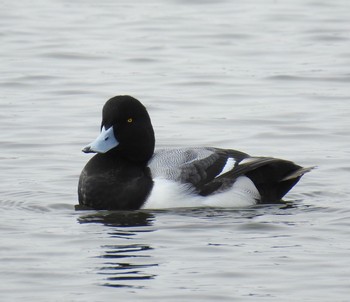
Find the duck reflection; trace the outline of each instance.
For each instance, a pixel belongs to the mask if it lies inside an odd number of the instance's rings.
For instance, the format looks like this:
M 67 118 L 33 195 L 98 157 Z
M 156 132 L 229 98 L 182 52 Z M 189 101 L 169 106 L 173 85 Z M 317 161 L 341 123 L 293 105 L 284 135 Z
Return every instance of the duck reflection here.
M 151 213 L 143 211 L 99 211 L 84 215 L 78 218 L 79 223 L 99 223 L 103 224 L 107 226 L 118 227 L 134 227 L 145 226 L 145 227 L 153 225 L 154 215 Z
M 137 234 L 148 232 L 154 232 L 153 227 L 154 215 L 148 212 L 138 211 L 129 212 L 131 211 L 112 212 L 105 211 L 81 216 L 78 220 L 80 224 L 93 223 L 102 224 L 108 227 L 108 237 L 113 239 L 116 243 L 108 244 L 101 246 L 103 252 L 99 258 L 103 259 L 102 266 L 98 268 L 98 274 L 105 276 L 103 285 L 110 287 L 122 287 L 141 288 L 145 286 L 144 281 L 155 278 L 155 274 L 150 272 L 152 267 L 159 266 L 153 261 L 152 254 L 153 248 L 149 245 L 144 243 L 136 242 L 138 238 Z M 134 241 L 127 244 L 123 244 L 124 240 L 120 239 L 125 239 Z

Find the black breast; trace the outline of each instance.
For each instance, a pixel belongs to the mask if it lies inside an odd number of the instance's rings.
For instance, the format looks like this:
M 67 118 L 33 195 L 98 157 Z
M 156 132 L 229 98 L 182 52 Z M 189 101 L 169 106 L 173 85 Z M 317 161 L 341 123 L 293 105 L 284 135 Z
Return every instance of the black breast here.
M 143 204 L 152 190 L 153 182 L 149 168 L 144 165 L 131 162 L 121 157 L 109 156 L 106 154 L 96 154 L 86 165 L 81 174 L 79 180 L 78 190 L 79 204 L 96 209 L 119 210 L 132 210 L 139 209 Z

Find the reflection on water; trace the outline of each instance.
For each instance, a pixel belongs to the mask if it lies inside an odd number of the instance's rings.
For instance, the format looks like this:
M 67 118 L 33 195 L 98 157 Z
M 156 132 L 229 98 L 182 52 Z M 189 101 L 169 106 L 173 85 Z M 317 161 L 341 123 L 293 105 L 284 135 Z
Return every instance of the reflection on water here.
M 147 269 L 158 265 L 154 263 L 148 263 L 151 257 L 146 251 L 152 250 L 151 246 L 139 244 L 129 244 L 127 245 L 110 245 L 102 246 L 104 253 L 101 257 L 107 261 L 103 263 L 104 266 L 99 269 L 99 274 L 106 276 L 106 282 L 102 285 L 113 287 L 145 287 L 143 286 L 135 286 L 135 281 L 140 281 L 152 279 L 156 276 L 153 274 L 147 273 Z M 132 281 L 132 285 L 128 282 L 128 281 Z
M 152 228 L 154 217 L 151 213 L 139 211 L 131 212 L 127 211 L 115 212 L 102 211 L 82 216 L 78 219 L 79 223 L 99 223 L 109 227 L 107 235 L 119 242 L 115 244 L 107 244 L 101 246 L 102 252 L 99 258 L 104 259 L 101 267 L 97 268 L 98 274 L 105 276 L 105 281 L 102 285 L 110 287 L 120 287 L 141 288 L 145 286 L 141 283 L 136 282 L 153 279 L 156 276 L 146 270 L 159 264 L 152 263 L 152 258 L 149 252 L 154 249 L 147 244 L 141 243 L 120 244 L 120 239 L 126 239 L 133 240 L 137 239 L 137 233 L 152 232 Z
M 200 273 L 201 269 L 201 263 L 198 259 L 204 259 L 213 253 L 213 246 L 224 252 L 235 253 L 239 249 L 246 248 L 249 257 L 258 253 L 263 257 L 273 249 L 300 248 L 298 244 L 290 244 L 294 235 L 293 230 L 295 226 L 306 223 L 299 215 L 313 209 L 296 201 L 281 204 L 263 205 L 247 208 L 236 209 L 206 208 L 155 210 L 151 212 L 145 211 L 96 211 L 82 212 L 78 219 L 79 224 L 95 224 L 92 230 L 98 234 L 96 257 L 90 258 L 94 268 L 93 272 L 98 276 L 98 284 L 107 287 L 137 289 L 148 289 L 154 286 L 153 280 L 172 262 L 161 262 L 157 255 L 164 253 L 164 249 L 158 249 L 156 245 L 168 246 L 167 259 L 177 259 L 176 269 L 180 268 L 184 274 Z M 181 246 L 186 246 L 189 251 L 196 251 L 197 260 L 189 273 L 183 264 L 190 256 Z M 223 267 L 216 273 L 221 274 L 232 274 L 231 270 Z
M 82 216 L 78 218 L 79 223 L 99 223 L 103 224 L 107 226 L 116 227 L 134 227 L 151 226 L 155 216 L 148 212 L 138 211 L 117 211 L 113 212 L 109 211 L 101 211 L 95 212 Z

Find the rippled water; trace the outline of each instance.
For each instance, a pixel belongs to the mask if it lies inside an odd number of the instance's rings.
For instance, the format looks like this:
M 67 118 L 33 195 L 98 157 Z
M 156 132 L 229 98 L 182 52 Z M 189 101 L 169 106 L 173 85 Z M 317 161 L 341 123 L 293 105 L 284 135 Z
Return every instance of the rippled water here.
M 285 1 L 150 1 L 146 3 L 125 1 L 99 1 L 35 0 L 27 3 L 4 0 L 0 4 L 1 71 L 0 78 L 0 141 L 1 145 L 0 222 L 1 238 L 0 261 L 0 301 L 111 301 L 120 300 L 137 301 L 347 301 L 350 293 L 349 191 L 350 67 L 349 2 L 345 0 Z M 243 209 L 196 209 L 124 212 L 74 211 L 78 175 L 89 157 L 79 151 L 98 133 L 102 104 L 112 96 L 126 93 L 137 97 L 149 108 L 159 147 L 203 145 L 234 148 L 256 155 L 274 156 L 293 160 L 304 166 L 317 165 L 285 198 L 291 202 L 285 206 L 268 206 Z

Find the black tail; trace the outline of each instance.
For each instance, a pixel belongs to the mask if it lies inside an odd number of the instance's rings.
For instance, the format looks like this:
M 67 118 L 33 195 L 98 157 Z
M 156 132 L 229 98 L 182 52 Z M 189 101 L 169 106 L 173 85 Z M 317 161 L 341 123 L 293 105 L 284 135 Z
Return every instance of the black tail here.
M 276 203 L 280 202 L 283 197 L 297 183 L 304 174 L 312 170 L 313 167 L 308 168 L 304 168 L 293 163 L 285 160 L 275 159 L 275 160 L 245 174 L 253 181 L 259 192 L 261 196 L 261 200 L 260 203 Z

